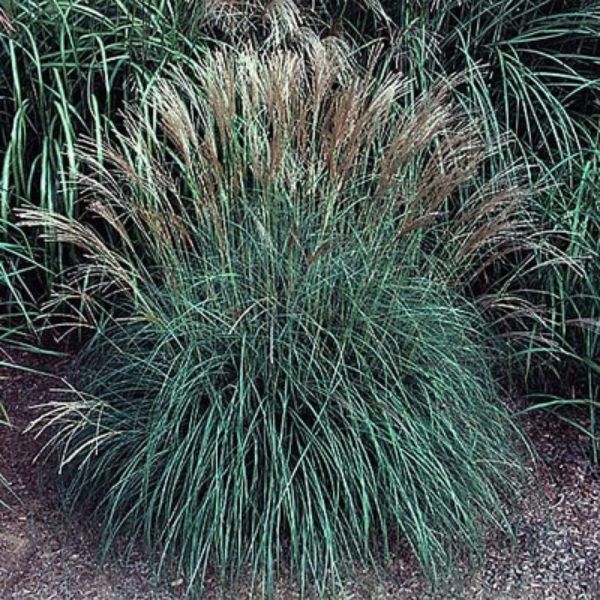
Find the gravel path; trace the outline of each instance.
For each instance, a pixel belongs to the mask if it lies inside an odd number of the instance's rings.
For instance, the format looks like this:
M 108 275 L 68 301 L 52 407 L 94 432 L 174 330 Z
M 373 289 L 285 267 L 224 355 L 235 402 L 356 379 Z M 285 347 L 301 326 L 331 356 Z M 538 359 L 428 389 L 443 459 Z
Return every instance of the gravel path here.
M 464 572 L 456 584 L 449 583 L 444 592 L 431 593 L 410 558 L 400 557 L 383 573 L 366 572 L 353 579 L 338 595 L 339 599 L 439 600 L 462 599 L 600 600 L 600 471 L 592 468 L 585 455 L 582 438 L 573 430 L 550 416 L 532 413 L 524 422 L 540 458 L 534 477 L 542 493 L 532 494 L 518 523 L 519 537 L 513 546 L 502 540 L 491 540 L 483 567 L 471 572 Z M 111 558 L 102 569 L 97 566 L 97 532 L 89 525 L 66 518 L 55 505 L 48 470 L 32 461 L 41 444 L 22 431 L 34 413 L 31 407 L 50 399 L 55 380 L 15 370 L 0 369 L 0 396 L 13 420 L 13 430 L 0 430 L 0 469 L 19 496 L 20 502 L 12 501 L 14 511 L 0 510 L 0 600 L 21 599 L 60 600 L 92 598 L 96 600 L 170 600 L 182 597 L 182 582 L 177 580 L 154 586 L 148 566 L 140 555 L 127 559 Z M 30 366 L 59 374 L 66 371 L 67 361 L 14 354 L 10 357 Z M 282 583 L 277 595 L 280 600 L 297 598 L 292 586 Z M 239 599 L 252 597 L 248 589 L 238 589 L 225 597 Z M 221 597 L 214 589 L 203 594 L 203 600 Z

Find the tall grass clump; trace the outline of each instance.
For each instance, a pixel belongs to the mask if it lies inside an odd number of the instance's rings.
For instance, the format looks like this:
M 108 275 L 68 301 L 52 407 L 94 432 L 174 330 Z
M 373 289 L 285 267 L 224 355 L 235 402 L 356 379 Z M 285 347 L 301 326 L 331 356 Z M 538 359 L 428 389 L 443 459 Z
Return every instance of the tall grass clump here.
M 97 332 L 80 352 L 72 381 L 73 398 L 50 404 L 39 421 L 53 433 L 47 451 L 56 450 L 71 506 L 90 505 L 102 524 L 106 549 L 123 534 L 143 540 L 161 567 L 173 563 L 187 576 L 190 587 L 201 585 L 210 568 L 233 580 L 248 569 L 265 594 L 283 572 L 299 576 L 301 588 L 323 591 L 356 562 L 372 564 L 389 556 L 396 542 L 406 543 L 431 578 L 442 577 L 456 555 L 478 556 L 488 526 L 509 529 L 508 502 L 518 489 L 523 466 L 515 441 L 517 433 L 499 397 L 494 371 L 499 356 L 481 313 L 491 301 L 481 283 L 488 268 L 528 240 L 524 195 L 497 176 L 484 184 L 475 176 L 494 149 L 483 145 L 477 127 L 460 116 L 444 85 L 412 104 L 405 81 L 375 54 L 359 69 L 344 44 L 331 40 L 296 51 L 260 53 L 251 49 L 215 51 L 190 70 L 159 81 L 146 103 L 128 111 L 123 128 L 103 150 L 102 164 L 87 143 L 80 150 L 92 173 L 84 182 L 89 225 L 54 212 L 22 211 L 23 224 L 49 230 L 60 244 L 77 246 L 85 260 L 67 273 L 50 306 L 68 328 L 88 325 Z M 477 281 L 482 294 L 480 306 L 465 298 Z

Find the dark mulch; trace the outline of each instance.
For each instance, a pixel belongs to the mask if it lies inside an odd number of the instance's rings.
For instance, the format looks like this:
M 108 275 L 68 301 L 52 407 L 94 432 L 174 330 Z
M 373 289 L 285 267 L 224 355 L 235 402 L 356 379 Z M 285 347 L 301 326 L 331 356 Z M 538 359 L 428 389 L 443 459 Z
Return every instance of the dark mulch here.
M 588 461 L 584 437 L 549 414 L 533 413 L 522 420 L 540 458 L 532 476 L 532 492 L 517 523 L 519 533 L 515 545 L 501 539 L 491 540 L 482 567 L 463 573 L 459 583 L 449 583 L 443 592 L 431 593 L 410 558 L 399 557 L 382 573 L 365 572 L 348 583 L 339 594 L 339 598 L 407 599 L 553 599 L 600 599 L 600 474 Z M 0 509 L 0 599 L 78 599 L 145 600 L 150 598 L 169 599 L 182 597 L 183 584 L 179 579 L 155 586 L 149 568 L 141 554 L 125 557 L 114 556 L 100 567 L 97 554 L 98 532 L 82 517 L 68 517 L 57 505 L 50 466 L 34 460 L 44 442 L 23 431 L 36 414 L 34 406 L 53 399 L 52 388 L 60 387 L 60 380 L 18 370 L 0 368 L 0 398 L 9 412 L 14 427 L 0 430 L 0 470 L 18 496 L 18 502 L 0 491 L 1 498 L 11 503 L 13 510 Z M 68 371 L 69 359 L 10 353 L 0 348 L 0 360 L 12 360 L 35 370 L 45 371 L 60 376 Z M 282 599 L 298 597 L 290 585 L 282 582 L 277 596 Z M 226 597 L 251 598 L 249 589 L 238 589 Z M 213 589 L 202 598 L 214 598 L 219 595 Z

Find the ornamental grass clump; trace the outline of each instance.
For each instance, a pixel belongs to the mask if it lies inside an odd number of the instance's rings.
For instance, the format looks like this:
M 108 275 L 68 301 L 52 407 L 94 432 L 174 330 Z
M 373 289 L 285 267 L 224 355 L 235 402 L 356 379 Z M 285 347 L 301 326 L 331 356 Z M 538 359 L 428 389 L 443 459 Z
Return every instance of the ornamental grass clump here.
M 107 548 L 123 534 L 143 541 L 161 568 L 174 563 L 191 587 L 200 586 L 213 568 L 227 580 L 249 573 L 265 594 L 283 572 L 297 576 L 302 590 L 326 591 L 349 567 L 386 560 L 398 543 L 407 545 L 432 579 L 440 578 L 458 555 L 478 556 L 488 526 L 509 529 L 507 502 L 518 490 L 523 463 L 514 439 L 519 436 L 501 401 L 493 370 L 499 356 L 481 313 L 482 307 L 466 299 L 465 290 L 484 289 L 485 270 L 527 240 L 522 194 L 496 177 L 482 183 L 482 166 L 491 150 L 482 145 L 477 129 L 458 115 L 442 85 L 414 105 L 406 99 L 404 80 L 375 56 L 361 69 L 341 43 L 331 41 L 292 51 L 261 54 L 251 49 L 215 51 L 190 70 L 159 81 L 148 101 L 124 115 L 124 130 L 102 149 L 102 165 L 86 145 L 79 151 L 92 173 L 85 181 L 88 226 L 51 212 L 23 211 L 23 222 L 49 230 L 59 243 L 76 245 L 83 261 L 66 276 L 50 307 L 70 328 L 87 324 L 96 332 L 79 355 L 70 399 L 50 404 L 39 421 L 52 433 L 47 450 L 56 450 L 72 506 L 90 505 L 102 524 Z

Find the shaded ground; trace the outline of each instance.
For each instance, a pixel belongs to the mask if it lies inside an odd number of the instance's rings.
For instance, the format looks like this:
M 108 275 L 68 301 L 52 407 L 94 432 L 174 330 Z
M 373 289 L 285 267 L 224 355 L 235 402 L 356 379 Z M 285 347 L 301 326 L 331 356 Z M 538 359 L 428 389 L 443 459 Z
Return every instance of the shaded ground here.
M 542 491 L 541 496 L 532 495 L 519 522 L 519 538 L 513 547 L 504 540 L 491 541 L 484 566 L 465 575 L 460 585 L 449 586 L 445 592 L 430 593 L 411 560 L 400 557 L 382 575 L 366 572 L 349 583 L 338 595 L 344 599 L 507 599 L 600 599 L 600 474 L 589 466 L 579 434 L 550 417 L 539 414 L 530 416 L 524 423 L 541 458 L 535 477 Z M 35 414 L 32 407 L 52 399 L 57 380 L 15 370 L 0 369 L 0 399 L 5 405 L 13 421 L 13 430 L 0 429 L 0 471 L 10 482 L 20 501 L 11 501 L 14 511 L 0 510 L 0 600 L 19 599 L 60 600 L 92 598 L 98 600 L 144 600 L 152 598 L 168 600 L 182 597 L 182 581 L 176 580 L 154 587 L 149 569 L 141 555 L 126 559 L 112 558 L 102 569 L 97 566 L 97 532 L 90 526 L 63 516 L 55 504 L 47 468 L 32 461 L 42 443 L 22 431 Z M 37 369 L 63 374 L 68 364 L 66 360 L 12 354 L 10 358 Z M 278 597 L 282 600 L 297 597 L 290 586 L 282 583 Z M 250 598 L 248 590 L 238 590 L 229 597 Z M 215 590 L 202 596 L 208 599 L 219 597 Z

